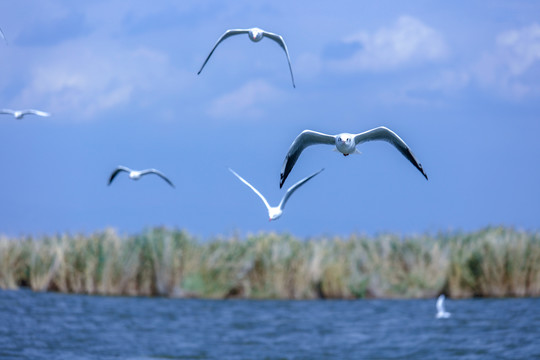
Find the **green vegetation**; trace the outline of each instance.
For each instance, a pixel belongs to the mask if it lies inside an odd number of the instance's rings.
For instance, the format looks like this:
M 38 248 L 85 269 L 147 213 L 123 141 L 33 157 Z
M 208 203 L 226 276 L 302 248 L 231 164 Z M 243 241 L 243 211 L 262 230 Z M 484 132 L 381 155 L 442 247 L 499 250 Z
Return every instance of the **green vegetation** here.
M 345 238 L 320 237 L 311 239 L 299 239 L 289 235 L 264 234 L 250 235 L 244 240 L 233 238 L 212 240 L 200 242 L 183 231 L 156 228 L 135 236 L 118 236 L 112 229 L 88 236 L 66 235 L 38 238 L 9 239 L 0 236 L 0 288 L 11 289 L 27 286 L 36 291 L 53 291 L 107 295 L 131 295 L 220 298 L 228 297 L 297 299 L 378 297 L 393 298 L 412 298 L 433 297 L 442 292 L 454 297 L 484 296 L 489 297 L 518 296 L 540 296 L 540 234 L 524 232 L 503 228 L 490 228 L 467 234 L 449 234 L 409 236 L 381 235 L 374 237 L 355 235 Z

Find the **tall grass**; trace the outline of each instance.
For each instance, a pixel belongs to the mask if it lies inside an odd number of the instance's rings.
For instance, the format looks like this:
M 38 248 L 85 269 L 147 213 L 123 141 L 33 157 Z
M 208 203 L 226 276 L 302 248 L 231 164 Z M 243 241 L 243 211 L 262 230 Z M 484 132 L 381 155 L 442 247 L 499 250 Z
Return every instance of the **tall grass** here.
M 119 236 L 112 229 L 86 236 L 78 235 L 61 235 L 38 238 L 0 238 L 0 288 L 9 289 L 27 286 L 36 291 L 56 291 L 89 294 L 224 298 L 228 297 L 297 299 L 382 297 L 389 298 L 413 298 L 432 297 L 442 292 L 454 297 L 489 296 L 540 296 L 540 234 L 501 228 L 488 228 L 473 233 L 426 235 L 404 237 L 388 234 L 373 237 L 354 235 L 347 238 L 327 237 L 300 239 L 287 234 L 278 235 L 273 233 L 251 235 L 244 239 L 233 237 L 200 241 L 183 231 L 155 228 L 135 236 Z

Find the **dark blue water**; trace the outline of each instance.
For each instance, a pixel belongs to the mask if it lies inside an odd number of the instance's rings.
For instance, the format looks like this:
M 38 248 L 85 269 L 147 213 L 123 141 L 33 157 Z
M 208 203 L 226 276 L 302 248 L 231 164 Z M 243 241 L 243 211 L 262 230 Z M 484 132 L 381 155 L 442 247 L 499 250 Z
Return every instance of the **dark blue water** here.
M 453 314 L 449 319 L 435 319 L 435 300 L 291 301 L 189 300 L 154 298 L 100 297 L 22 291 L 0 291 L 0 359 L 301 359 L 540 359 L 540 299 L 516 299 L 446 300 L 446 310 Z

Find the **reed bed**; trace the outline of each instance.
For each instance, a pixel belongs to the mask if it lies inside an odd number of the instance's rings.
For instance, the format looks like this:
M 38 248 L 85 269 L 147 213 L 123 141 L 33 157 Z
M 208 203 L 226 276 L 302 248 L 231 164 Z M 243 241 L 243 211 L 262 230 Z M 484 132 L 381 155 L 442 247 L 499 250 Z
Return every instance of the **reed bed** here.
M 135 236 L 120 236 L 112 229 L 86 236 L 78 235 L 14 238 L 0 237 L 0 289 L 14 289 L 28 287 L 36 291 L 54 291 L 83 294 L 222 298 L 235 297 L 260 299 L 371 298 L 427 298 L 443 292 L 452 297 L 479 297 L 540 296 L 540 234 L 504 228 L 488 228 L 474 232 L 402 237 L 386 233 L 374 237 L 354 235 L 347 238 L 327 237 L 300 239 L 290 235 L 269 233 L 250 235 L 245 238 L 218 238 L 201 241 L 184 231 L 154 228 Z

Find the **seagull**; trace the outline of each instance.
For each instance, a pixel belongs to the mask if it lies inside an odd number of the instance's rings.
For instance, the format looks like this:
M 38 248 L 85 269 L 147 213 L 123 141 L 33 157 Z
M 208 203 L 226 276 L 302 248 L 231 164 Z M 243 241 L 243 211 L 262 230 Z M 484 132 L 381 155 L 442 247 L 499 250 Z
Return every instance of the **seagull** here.
M 292 193 L 309 180 L 320 173 L 323 169 L 301 180 L 289 188 L 283 197 L 281 201 L 277 207 L 271 207 L 264 196 L 254 187 L 239 175 L 231 169 L 229 168 L 230 171 L 245 184 L 251 188 L 263 201 L 268 211 L 269 217 L 269 221 L 276 220 L 282 215 L 285 205 Z
M 368 141 L 377 140 L 381 140 L 389 142 L 395 147 L 423 174 L 426 179 L 428 178 L 421 165 L 416 159 L 408 146 L 399 136 L 389 129 L 385 127 L 379 127 L 357 134 L 342 133 L 337 135 L 330 135 L 305 129 L 300 135 L 298 135 L 291 145 L 284 161 L 280 177 L 280 189 L 301 154 L 306 147 L 317 144 L 324 144 L 335 145 L 337 150 L 345 156 L 355 153 L 360 153 L 356 148 L 357 145 Z
M 164 180 L 170 185 L 174 188 L 174 184 L 161 172 L 155 169 L 148 169 L 140 171 L 133 170 L 124 166 L 118 166 L 112 173 L 109 179 L 108 185 L 110 185 L 114 179 L 119 173 L 123 171 L 129 173 L 130 179 L 137 180 L 142 176 L 149 174 L 156 174 Z
M 7 40 L 1 28 L 0 29 L 0 35 L 4 40 L 7 46 L 8 43 Z
M 448 318 L 452 315 L 450 313 L 445 311 L 444 306 L 445 295 L 443 294 L 441 294 L 438 298 L 436 304 L 437 311 L 436 318 Z
M 295 83 L 289 56 L 288 50 L 284 40 L 280 35 L 265 31 L 261 29 L 257 28 L 252 28 L 250 29 L 231 29 L 226 31 L 218 40 L 204 62 L 201 68 L 197 74 L 200 74 L 206 64 L 216 48 L 222 41 L 234 35 L 244 34 L 248 34 L 250 40 L 254 42 L 259 42 L 263 37 L 267 37 L 275 41 L 282 47 L 286 54 L 291 75 L 293 87 L 295 87 Z
M 20 110 L 2 109 L 1 111 L 0 109 L 0 114 L 8 114 L 12 115 L 17 119 L 21 119 L 26 115 L 30 114 L 32 115 L 36 115 L 44 117 L 48 117 L 52 114 L 50 114 L 46 112 L 32 109 Z

